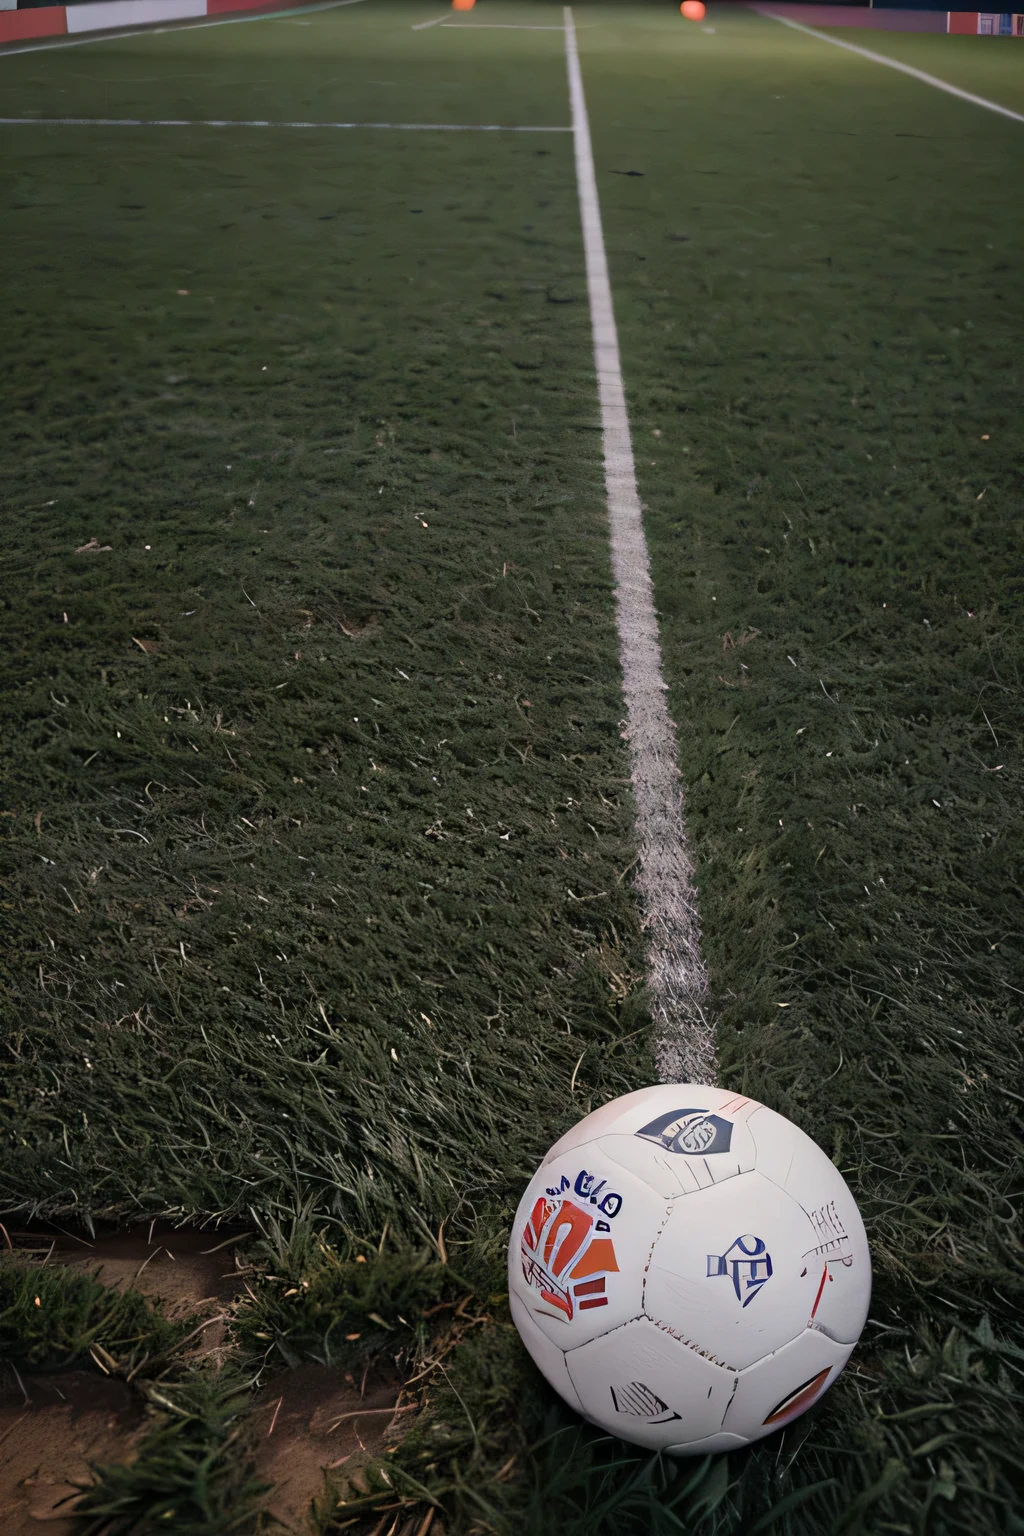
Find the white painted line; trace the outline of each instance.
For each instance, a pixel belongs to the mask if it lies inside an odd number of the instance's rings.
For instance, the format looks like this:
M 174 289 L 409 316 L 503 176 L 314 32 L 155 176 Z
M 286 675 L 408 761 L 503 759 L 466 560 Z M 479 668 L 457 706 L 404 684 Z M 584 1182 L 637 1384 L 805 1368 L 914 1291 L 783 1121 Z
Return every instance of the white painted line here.
M 582 77 L 571 7 L 565 7 L 565 41 L 579 199 L 603 433 L 606 489 L 629 750 L 636 809 L 640 870 L 636 882 L 647 928 L 649 976 L 656 1032 L 655 1051 L 659 1080 L 713 1084 L 718 1077 L 713 1032 L 707 1013 L 708 979 L 701 955 L 694 862 L 686 836 L 675 727 L 667 709 L 658 628 L 632 448 Z
M 567 126 L 542 125 L 456 124 L 430 124 L 383 122 L 334 122 L 247 120 L 168 120 L 22 117 L 18 118 L 0 118 L 0 126 L 46 126 L 216 128 L 296 129 L 301 130 L 347 130 L 356 129 L 431 132 L 571 133 L 573 129 Z
M 1018 122 L 1024 123 L 1024 114 L 1018 113 L 997 103 L 964 90 L 912 66 L 845 40 L 832 37 L 809 26 L 765 9 L 759 9 L 760 13 L 786 26 L 900 72 L 953 96 Z
M 563 27 L 544 25 L 504 24 L 454 22 L 447 20 L 442 23 L 452 29 L 461 29 L 466 30 L 477 29 L 510 30 L 555 31 L 560 33 L 564 31 Z
M 416 24 L 411 27 L 412 30 L 423 30 L 437 25 L 446 21 L 450 16 L 450 11 L 448 11 L 433 19 L 422 23 Z
M 306 14 L 365 2 L 365 0 L 320 0 L 322 2 L 287 8 L 283 10 L 268 10 L 249 15 L 220 17 L 203 21 L 184 21 L 180 27 L 146 26 L 131 29 L 113 30 L 77 37 L 64 36 L 39 43 L 0 45 L 0 57 L 106 42 L 146 35 L 162 35 L 168 32 L 196 30 L 206 27 L 270 20 L 280 17 Z

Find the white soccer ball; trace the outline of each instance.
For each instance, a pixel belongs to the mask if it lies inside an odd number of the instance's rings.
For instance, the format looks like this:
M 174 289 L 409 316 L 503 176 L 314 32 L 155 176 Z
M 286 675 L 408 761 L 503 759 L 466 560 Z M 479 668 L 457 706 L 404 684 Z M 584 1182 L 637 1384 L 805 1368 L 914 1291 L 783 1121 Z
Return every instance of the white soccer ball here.
M 690 1084 L 650 1087 L 618 1098 L 589 1115 L 556 1143 L 529 1184 L 516 1214 L 508 1253 L 512 1318 L 537 1366 L 562 1397 L 588 1421 L 630 1442 L 679 1455 L 726 1451 L 758 1439 L 796 1418 L 836 1380 L 862 1331 L 869 1305 L 871 1274 L 867 1239 L 856 1204 L 841 1174 L 813 1141 L 785 1118 L 745 1096 Z

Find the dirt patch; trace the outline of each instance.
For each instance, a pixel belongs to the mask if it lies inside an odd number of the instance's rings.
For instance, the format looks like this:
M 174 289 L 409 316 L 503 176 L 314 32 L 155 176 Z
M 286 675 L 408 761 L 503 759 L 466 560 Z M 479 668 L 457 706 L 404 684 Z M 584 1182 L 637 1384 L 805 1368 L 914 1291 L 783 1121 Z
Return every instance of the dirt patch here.
M 125 1381 L 87 1368 L 26 1375 L 0 1366 L 0 1531 L 6 1536 L 37 1530 L 42 1520 L 54 1531 L 71 1533 L 77 1529 L 71 1510 L 80 1487 L 91 1480 L 90 1463 L 128 1463 L 134 1459 L 136 1446 L 149 1422 L 143 1396 Z M 172 1319 L 196 1316 L 208 1322 L 194 1340 L 200 1354 L 216 1356 L 224 1350 L 225 1321 L 233 1298 L 242 1290 L 244 1268 L 234 1256 L 248 1234 L 178 1228 L 163 1220 L 123 1229 L 101 1227 L 91 1236 L 40 1223 L 6 1233 L 13 1251 L 51 1266 L 88 1272 L 111 1289 L 134 1288 L 162 1302 L 164 1314 Z
M 9 1233 L 14 1249 L 92 1273 L 106 1285 L 118 1288 L 133 1286 L 147 1296 L 162 1299 L 167 1317 L 178 1317 L 210 1305 L 229 1302 L 243 1288 L 235 1258 L 236 1249 L 252 1234 L 240 1229 L 230 1233 L 174 1227 L 170 1222 L 157 1220 L 126 1229 L 99 1228 L 93 1238 L 42 1225 Z
M 90 1462 L 130 1463 L 149 1421 L 142 1395 L 122 1380 L 85 1369 L 27 1375 L 0 1366 L 0 1534 L 10 1536 L 39 1531 L 42 1521 L 58 1536 L 73 1536 L 77 1526 L 72 1512 L 80 1486 L 90 1481 Z M 328 1486 L 339 1488 L 393 1440 L 406 1415 L 395 1412 L 402 1384 L 396 1372 L 376 1369 L 360 1379 L 343 1369 L 307 1364 L 274 1377 L 260 1393 L 254 1409 L 257 1432 L 257 1475 L 273 1487 L 269 1509 L 288 1531 L 307 1533 L 312 1502 L 324 1496 Z M 12 1247 L 27 1257 L 88 1272 L 112 1289 L 132 1286 L 162 1303 L 167 1317 L 207 1316 L 210 1320 L 197 1341 L 201 1354 L 216 1356 L 223 1351 L 226 1318 L 250 1271 L 237 1252 L 250 1234 L 177 1228 L 163 1220 L 124 1229 L 99 1229 L 92 1237 L 40 1224 L 8 1233 Z
M 362 1465 L 394 1442 L 394 1436 L 406 1415 L 397 1406 L 401 1384 L 396 1372 L 372 1372 L 361 1382 L 342 1369 L 309 1364 L 298 1367 L 274 1379 L 264 1391 L 257 1411 L 263 1424 L 258 1443 L 257 1471 L 275 1488 L 268 1507 L 287 1529 L 301 1534 L 309 1530 L 310 1503 L 324 1495 L 328 1484 L 334 1488 L 357 1477 Z
M 146 1424 L 142 1401 L 127 1383 L 86 1369 L 16 1376 L 9 1368 L 0 1375 L 0 1528 L 6 1536 L 37 1536 L 42 1521 L 54 1536 L 72 1536 L 77 1526 L 71 1511 L 81 1485 L 90 1481 L 90 1461 L 129 1462 Z
M 212 1318 L 227 1313 L 230 1303 L 242 1291 L 245 1267 L 235 1255 L 251 1234 L 243 1229 L 230 1233 L 175 1227 L 170 1222 L 156 1220 L 126 1229 L 100 1228 L 90 1237 L 42 1224 L 8 1234 L 15 1251 L 91 1273 L 105 1285 L 122 1290 L 130 1286 L 163 1303 L 164 1315 L 173 1320 L 195 1314 Z M 203 1353 L 213 1353 L 224 1347 L 225 1317 L 204 1328 L 201 1343 Z

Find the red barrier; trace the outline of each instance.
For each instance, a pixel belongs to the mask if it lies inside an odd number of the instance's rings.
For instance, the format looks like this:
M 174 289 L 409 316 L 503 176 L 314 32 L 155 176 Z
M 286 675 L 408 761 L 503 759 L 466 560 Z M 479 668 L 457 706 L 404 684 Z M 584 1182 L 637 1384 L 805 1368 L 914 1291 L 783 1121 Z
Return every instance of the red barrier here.
M 0 44 L 25 40 L 35 37 L 62 35 L 67 31 L 65 6 L 52 6 L 18 11 L 0 11 Z
M 978 13 L 966 12 L 949 12 L 949 34 L 966 35 L 977 35 L 978 29 Z

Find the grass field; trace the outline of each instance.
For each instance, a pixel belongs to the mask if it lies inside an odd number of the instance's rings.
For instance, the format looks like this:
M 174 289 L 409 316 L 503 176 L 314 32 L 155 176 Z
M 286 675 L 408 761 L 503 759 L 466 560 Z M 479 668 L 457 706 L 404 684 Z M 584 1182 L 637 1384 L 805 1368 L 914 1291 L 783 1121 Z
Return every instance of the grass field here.
M 1024 76 L 1018 55 L 1001 48 L 991 51 L 978 47 L 976 37 L 935 34 L 906 34 L 847 28 L 818 28 L 835 37 L 930 74 L 957 88 L 980 96 L 1018 113 L 1024 112 Z
M 5 1209 L 51 1219 L 256 1220 L 268 1235 L 254 1300 L 239 1314 L 227 1387 L 182 1362 L 174 1390 L 202 1398 L 189 1468 L 227 1444 L 212 1505 L 159 1507 L 160 1435 L 128 1491 L 112 1472 L 93 1501 L 114 1530 L 240 1530 L 239 1383 L 257 1363 L 395 1355 L 420 1367 L 450 1349 L 387 1476 L 320 1525 L 387 1534 L 394 1486 L 405 1491 L 410 1536 L 437 1500 L 437 1532 L 1022 1532 L 1020 928 L 1020 198 L 1024 127 L 758 16 L 720 7 L 702 31 L 666 8 L 588 5 L 575 10 L 673 717 L 677 720 L 724 1081 L 787 1113 L 820 1141 L 850 1181 L 868 1224 L 877 1277 L 870 1325 L 842 1381 L 796 1428 L 739 1457 L 669 1468 L 578 1433 L 528 1368 L 503 1308 L 504 1239 L 522 1184 L 552 1139 L 596 1103 L 652 1080 L 630 796 L 560 8 L 489 0 L 457 38 L 428 6 L 369 4 L 0 58 L 3 117 L 498 124 L 545 132 L 32 125 L 2 127 L 5 224 L 4 651 Z M 982 40 L 860 34 L 854 39 L 1018 110 L 1017 51 Z M 10 1358 L 51 1358 L 14 1275 L 1 1336 Z M 468 1294 L 478 1326 L 440 1336 L 421 1315 Z

